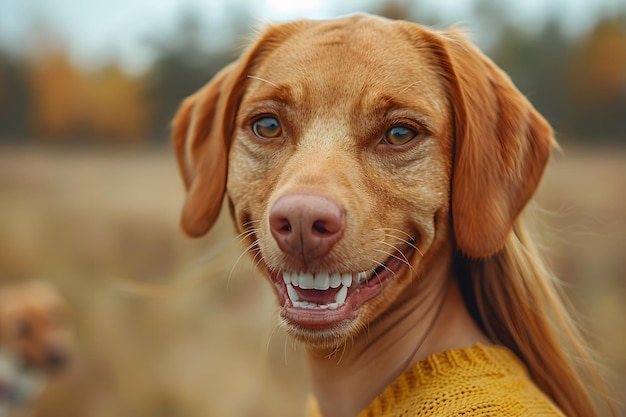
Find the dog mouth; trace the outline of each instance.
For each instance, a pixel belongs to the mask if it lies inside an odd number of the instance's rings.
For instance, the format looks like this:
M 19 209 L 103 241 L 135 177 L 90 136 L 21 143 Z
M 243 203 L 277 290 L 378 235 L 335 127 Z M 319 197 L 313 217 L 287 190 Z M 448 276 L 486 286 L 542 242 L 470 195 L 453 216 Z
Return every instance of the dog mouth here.
M 299 327 L 313 330 L 320 329 L 329 329 L 356 318 L 362 305 L 380 294 L 389 282 L 400 276 L 405 269 L 410 268 L 410 260 L 416 250 L 415 246 L 410 243 L 405 248 L 396 250 L 397 254 L 393 254 L 376 268 L 358 272 L 338 272 L 320 271 L 316 272 L 270 271 L 269 276 L 276 289 L 282 309 L 281 316 L 290 324 Z

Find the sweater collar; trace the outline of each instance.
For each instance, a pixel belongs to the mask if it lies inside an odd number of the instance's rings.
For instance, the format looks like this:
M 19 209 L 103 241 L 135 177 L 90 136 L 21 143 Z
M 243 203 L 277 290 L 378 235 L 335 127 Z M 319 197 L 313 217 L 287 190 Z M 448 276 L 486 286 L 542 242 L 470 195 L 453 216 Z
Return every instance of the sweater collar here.
M 408 395 L 414 395 L 415 391 L 436 381 L 448 378 L 453 379 L 461 373 L 467 378 L 478 377 L 488 375 L 527 374 L 526 368 L 520 360 L 506 347 L 499 345 L 486 346 L 482 344 L 477 344 L 471 347 L 451 350 L 431 355 L 414 364 L 391 384 L 364 410 L 360 413 L 358 417 L 379 416 L 384 415 Z M 312 398 L 309 405 L 309 417 L 321 416 L 316 401 Z

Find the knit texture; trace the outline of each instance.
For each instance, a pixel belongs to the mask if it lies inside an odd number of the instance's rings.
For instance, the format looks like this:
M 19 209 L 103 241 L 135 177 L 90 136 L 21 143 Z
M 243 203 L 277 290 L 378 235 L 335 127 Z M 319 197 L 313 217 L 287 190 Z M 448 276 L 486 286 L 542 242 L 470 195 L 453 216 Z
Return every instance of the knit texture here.
M 502 417 L 565 416 L 534 383 L 530 378 L 525 367 L 511 351 L 502 346 L 485 346 L 479 344 L 473 347 L 449 351 L 432 355 L 417 363 L 395 381 L 357 417 L 394 417 L 461 416 L 468 417 L 497 416 Z M 321 417 L 316 401 L 312 401 L 308 417 Z

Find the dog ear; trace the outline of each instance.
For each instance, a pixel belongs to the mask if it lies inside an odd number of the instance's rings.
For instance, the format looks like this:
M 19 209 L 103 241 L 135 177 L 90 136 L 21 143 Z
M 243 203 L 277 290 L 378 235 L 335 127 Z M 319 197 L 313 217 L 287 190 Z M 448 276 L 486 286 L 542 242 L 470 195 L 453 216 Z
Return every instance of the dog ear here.
M 181 226 L 184 232 L 191 237 L 203 236 L 212 226 L 219 215 L 225 190 L 227 173 L 228 144 L 234 120 L 234 106 L 229 106 L 230 98 L 235 82 L 236 64 L 232 64 L 219 73 L 206 85 L 196 93 L 184 100 L 177 112 L 172 123 L 173 131 L 173 142 L 179 167 L 187 193 L 182 211 Z
M 234 128 L 237 109 L 247 79 L 246 72 L 260 53 L 262 42 L 259 40 L 237 61 L 224 68 L 207 84 L 194 94 L 183 101 L 172 122 L 172 132 L 174 147 L 180 172 L 187 192 L 181 216 L 181 227 L 189 237 L 199 237 L 207 233 L 216 221 L 221 209 L 226 187 L 228 164 L 228 152 Z
M 443 34 L 443 40 L 438 51 L 438 57 L 450 90 L 450 97 L 454 118 L 455 139 L 451 202 L 454 231 L 458 247 L 462 252 L 471 257 L 488 257 L 502 248 L 519 214 L 535 192 L 549 158 L 552 145 L 556 147 L 550 125 L 533 107 L 512 83 L 508 76 L 466 39 L 463 34 L 451 31 Z
M 307 24 L 303 21 L 275 26 L 268 25 L 261 36 L 242 55 L 239 59 L 222 70 L 206 85 L 197 92 L 183 101 L 172 122 L 172 136 L 178 164 L 187 193 L 181 217 L 181 227 L 189 237 L 198 237 L 206 234 L 217 220 L 225 193 L 228 167 L 228 153 L 233 132 L 238 105 L 244 91 L 248 76 L 254 69 L 255 64 L 268 54 L 282 41 Z

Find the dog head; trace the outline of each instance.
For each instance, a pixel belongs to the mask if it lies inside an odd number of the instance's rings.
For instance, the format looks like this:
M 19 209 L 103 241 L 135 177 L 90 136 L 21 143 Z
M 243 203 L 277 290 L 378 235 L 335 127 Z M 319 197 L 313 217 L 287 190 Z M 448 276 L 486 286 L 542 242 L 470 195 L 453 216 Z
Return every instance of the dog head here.
M 0 292 L 0 345 L 12 352 L 26 367 L 49 373 L 53 373 L 62 370 L 67 364 L 71 356 L 71 349 L 73 337 L 69 320 L 69 307 L 57 291 L 47 283 L 42 281 L 33 281 L 25 283 L 16 284 L 3 288 Z
M 487 257 L 501 249 L 519 213 L 532 196 L 548 159 L 552 142 L 551 129 L 504 74 L 458 31 L 435 32 L 414 24 L 361 15 L 330 21 L 301 21 L 269 27 L 242 56 L 182 104 L 174 121 L 174 143 L 187 194 L 181 221 L 183 230 L 190 236 L 204 235 L 214 223 L 226 194 L 236 229 L 247 239 L 248 247 L 273 285 L 281 306 L 281 316 L 290 333 L 313 344 L 334 345 L 353 335 L 409 293 L 415 276 L 428 280 L 428 271 L 440 262 L 449 263 L 451 252 L 459 250 L 469 257 Z

